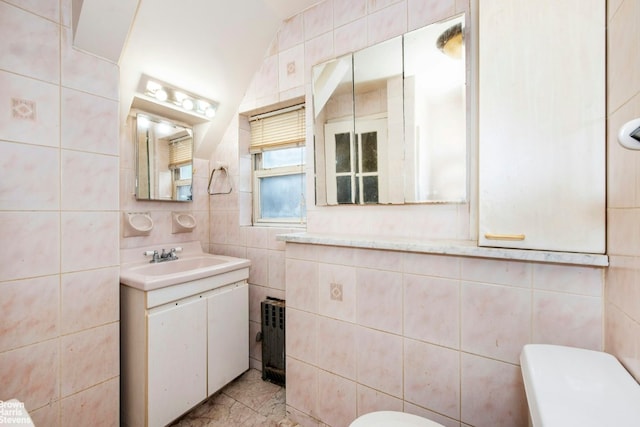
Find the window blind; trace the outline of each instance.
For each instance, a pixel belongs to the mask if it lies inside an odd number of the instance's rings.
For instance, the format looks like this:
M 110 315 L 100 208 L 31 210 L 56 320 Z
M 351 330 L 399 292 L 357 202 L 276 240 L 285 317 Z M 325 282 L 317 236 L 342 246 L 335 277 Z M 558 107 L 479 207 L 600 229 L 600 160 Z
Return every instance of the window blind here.
M 188 137 L 179 140 L 170 142 L 169 145 L 169 168 L 172 169 L 192 163 L 193 152 L 192 154 L 192 137 Z
M 251 134 L 250 152 L 254 153 L 270 149 L 283 148 L 305 144 L 306 134 L 305 111 L 304 107 L 300 106 L 285 109 L 281 112 L 275 112 L 250 118 Z

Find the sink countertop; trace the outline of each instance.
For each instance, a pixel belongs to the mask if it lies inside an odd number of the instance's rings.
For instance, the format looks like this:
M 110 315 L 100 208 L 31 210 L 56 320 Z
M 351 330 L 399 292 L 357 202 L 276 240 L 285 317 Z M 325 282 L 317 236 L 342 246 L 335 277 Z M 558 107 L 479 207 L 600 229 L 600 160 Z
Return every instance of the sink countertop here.
M 149 291 L 235 271 L 245 269 L 247 277 L 250 261 L 246 259 L 220 255 L 210 254 L 203 252 L 199 241 L 176 244 L 159 244 L 152 247 L 144 247 L 121 250 L 120 283 L 144 291 Z M 174 247 L 181 247 L 182 251 L 177 253 L 179 259 L 157 263 L 150 263 L 150 257 L 142 255 L 145 251 L 162 250 L 168 250 Z

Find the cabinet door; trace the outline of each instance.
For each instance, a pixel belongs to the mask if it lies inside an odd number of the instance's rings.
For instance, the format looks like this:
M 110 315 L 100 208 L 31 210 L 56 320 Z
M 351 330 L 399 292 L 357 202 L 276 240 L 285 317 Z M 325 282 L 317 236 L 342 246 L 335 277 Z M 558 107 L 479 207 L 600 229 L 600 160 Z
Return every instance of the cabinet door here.
M 248 286 L 245 281 L 231 286 L 223 288 L 207 297 L 208 309 L 208 393 L 210 395 L 220 389 L 249 368 L 249 319 Z
M 605 0 L 479 0 L 479 245 L 577 252 L 604 253 L 605 246 Z
M 164 426 L 187 411 L 207 397 L 206 392 L 206 338 L 206 324 L 207 308 L 205 299 L 196 297 L 168 304 L 150 310 L 147 316 L 148 330 L 148 421 L 149 427 Z

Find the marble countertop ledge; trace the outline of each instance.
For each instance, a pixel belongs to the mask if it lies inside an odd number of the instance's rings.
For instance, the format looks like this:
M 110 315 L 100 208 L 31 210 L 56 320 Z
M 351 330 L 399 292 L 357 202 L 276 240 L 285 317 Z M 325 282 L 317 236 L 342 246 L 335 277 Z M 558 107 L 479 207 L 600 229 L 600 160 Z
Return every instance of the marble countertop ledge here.
M 373 236 L 340 235 L 305 233 L 289 233 L 276 236 L 278 240 L 293 243 L 323 245 L 396 251 L 458 256 L 550 263 L 605 267 L 609 265 L 608 256 L 599 254 L 578 253 L 487 247 L 477 246 L 477 242 L 473 241 L 442 240 L 420 241 L 405 239 L 377 238 Z

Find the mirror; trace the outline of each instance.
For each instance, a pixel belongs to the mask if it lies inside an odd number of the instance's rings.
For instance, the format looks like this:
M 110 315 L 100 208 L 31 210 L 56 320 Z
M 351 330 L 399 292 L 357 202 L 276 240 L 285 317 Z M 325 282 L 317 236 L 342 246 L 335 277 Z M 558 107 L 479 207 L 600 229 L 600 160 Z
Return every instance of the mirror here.
M 191 128 L 175 123 L 169 120 L 147 114 L 140 113 L 136 114 L 136 199 L 143 200 L 178 201 L 192 201 L 193 145 L 193 132 Z
M 458 202 L 466 200 L 466 69 L 463 38 L 464 28 L 464 14 L 422 28 L 351 54 L 312 67 L 316 172 L 316 204 L 321 205 L 352 204 L 390 204 L 436 202 Z

